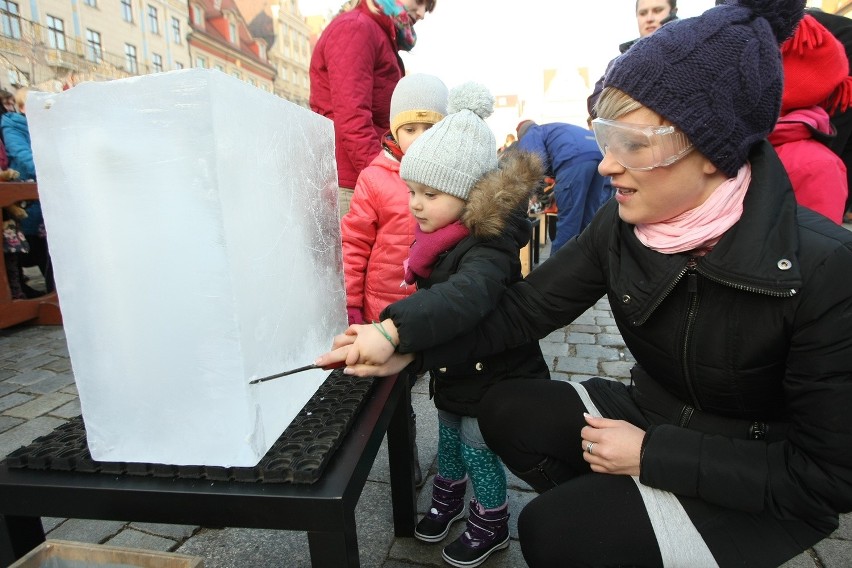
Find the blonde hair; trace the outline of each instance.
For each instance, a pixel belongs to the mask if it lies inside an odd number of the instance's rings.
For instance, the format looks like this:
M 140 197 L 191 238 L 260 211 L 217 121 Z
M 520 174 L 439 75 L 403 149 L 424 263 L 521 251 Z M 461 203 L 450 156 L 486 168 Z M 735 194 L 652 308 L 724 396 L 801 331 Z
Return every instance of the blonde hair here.
M 609 120 L 615 120 L 627 114 L 643 107 L 643 105 L 631 97 L 626 93 L 614 87 L 606 87 L 603 90 L 594 107 L 595 113 L 598 117 Z
M 21 87 L 17 89 L 14 95 L 14 98 L 16 106 L 21 111 L 25 106 L 27 95 L 30 90 L 26 87 Z

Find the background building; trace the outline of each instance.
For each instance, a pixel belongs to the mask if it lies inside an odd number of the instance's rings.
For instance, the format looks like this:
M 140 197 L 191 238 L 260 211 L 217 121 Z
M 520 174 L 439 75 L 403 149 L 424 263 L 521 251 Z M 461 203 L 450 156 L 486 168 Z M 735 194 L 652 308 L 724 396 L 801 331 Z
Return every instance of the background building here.
M 188 8 L 185 0 L 0 0 L 0 82 L 4 87 L 29 85 L 48 90 L 57 90 L 83 80 L 102 80 L 187 67 L 190 61 L 185 36 L 187 30 Z
M 275 78 L 275 67 L 268 61 L 266 40 L 254 37 L 249 30 L 243 16 L 234 0 L 191 0 L 189 4 L 189 55 L 195 67 L 215 69 L 234 76 L 268 92 L 272 92 Z

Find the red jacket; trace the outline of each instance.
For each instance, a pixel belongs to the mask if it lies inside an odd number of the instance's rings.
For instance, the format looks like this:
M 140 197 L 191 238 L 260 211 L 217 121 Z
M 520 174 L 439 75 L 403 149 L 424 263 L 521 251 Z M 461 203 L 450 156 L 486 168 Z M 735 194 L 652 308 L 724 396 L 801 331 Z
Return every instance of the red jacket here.
M 345 284 L 347 295 L 347 307 L 361 308 L 365 322 L 378 321 L 380 313 L 386 306 L 415 292 L 417 286 L 401 286 L 404 274 L 403 262 L 408 256 L 414 237 L 415 220 L 408 207 L 409 189 L 399 176 L 400 163 L 383 150 L 362 173 L 355 185 L 350 211 L 341 219 Z
M 793 188 L 798 203 L 815 211 L 841 225 L 848 191 L 846 168 L 840 158 L 823 143 L 814 138 L 813 130 L 829 135 L 831 128 L 828 115 L 821 107 L 814 107 L 790 111 L 780 118 L 775 128 L 768 138 L 785 167 Z
M 310 67 L 310 105 L 312 110 L 332 120 L 334 124 L 339 186 L 354 188 L 358 175 L 381 150 L 380 137 L 390 129 L 389 117 L 391 96 L 396 85 L 403 75 L 402 63 L 398 56 L 396 41 L 396 30 L 390 17 L 383 14 L 372 14 L 362 0 L 355 8 L 336 17 L 323 32 L 313 52 Z

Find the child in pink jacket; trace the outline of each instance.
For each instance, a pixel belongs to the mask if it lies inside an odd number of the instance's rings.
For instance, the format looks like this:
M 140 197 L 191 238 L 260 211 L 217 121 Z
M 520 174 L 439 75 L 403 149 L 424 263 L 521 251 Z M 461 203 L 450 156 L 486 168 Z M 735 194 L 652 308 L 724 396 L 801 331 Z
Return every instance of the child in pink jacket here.
M 414 238 L 415 220 L 409 210 L 409 187 L 400 179 L 399 171 L 401 158 L 413 141 L 446 115 L 448 91 L 443 82 L 435 76 L 415 73 L 400 80 L 393 92 L 390 109 L 391 130 L 382 139 L 383 151 L 359 174 L 348 212 L 341 219 L 344 271 L 347 299 L 348 323 L 355 324 L 380 320 L 379 314 L 388 305 L 413 293 L 417 287 L 404 284 L 404 263 Z M 424 479 L 419 463 L 417 446 L 415 442 L 413 467 L 416 487 L 422 486 Z M 409 409 L 412 436 L 416 437 L 415 413 Z M 412 375 L 409 382 L 413 385 L 416 376 Z
M 377 321 L 380 313 L 386 306 L 413 293 L 416 288 L 403 284 L 404 271 L 403 264 L 414 238 L 415 221 L 408 208 L 409 189 L 399 176 L 400 160 L 411 143 L 422 133 L 445 116 L 447 101 L 447 89 L 441 80 L 432 75 L 414 74 L 401 79 L 393 92 L 390 109 L 391 129 L 383 138 L 383 151 L 359 174 L 349 212 L 342 218 L 341 225 L 348 319 L 350 324 Z

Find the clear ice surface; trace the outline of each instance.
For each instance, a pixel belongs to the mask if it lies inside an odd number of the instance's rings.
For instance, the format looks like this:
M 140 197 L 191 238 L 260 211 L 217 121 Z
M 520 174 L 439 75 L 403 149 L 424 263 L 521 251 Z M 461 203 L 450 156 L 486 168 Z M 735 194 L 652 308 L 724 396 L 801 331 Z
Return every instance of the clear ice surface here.
M 252 386 L 249 380 L 311 363 L 346 325 L 332 122 L 327 119 L 217 71 L 194 69 L 106 82 L 84 83 L 60 94 L 31 92 L 27 107 L 39 187 L 69 351 L 92 456 L 95 460 L 227 466 L 255 466 L 329 374 L 316 369 Z

